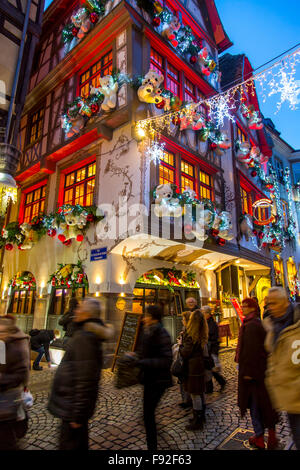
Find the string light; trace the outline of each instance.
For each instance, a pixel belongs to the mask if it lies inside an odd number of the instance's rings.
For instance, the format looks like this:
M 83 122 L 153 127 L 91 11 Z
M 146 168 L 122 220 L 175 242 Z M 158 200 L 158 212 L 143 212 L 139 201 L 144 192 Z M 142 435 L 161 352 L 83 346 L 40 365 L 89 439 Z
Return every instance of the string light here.
M 146 158 L 152 161 L 156 164 L 158 164 L 163 157 L 164 154 L 165 144 L 161 142 L 155 141 L 153 142 L 152 142 L 151 146 L 147 147 L 145 154 Z
M 277 104 L 277 110 L 275 114 L 277 114 L 281 107 L 286 100 L 289 104 L 289 108 L 293 110 L 297 110 L 297 104 L 299 104 L 299 100 L 298 96 L 300 93 L 300 80 L 295 80 L 294 73 L 295 75 L 295 68 L 288 74 L 285 70 L 280 70 L 280 78 L 277 83 L 274 77 L 270 82 L 271 91 L 269 92 L 269 96 L 279 93 L 280 95 L 280 100 Z

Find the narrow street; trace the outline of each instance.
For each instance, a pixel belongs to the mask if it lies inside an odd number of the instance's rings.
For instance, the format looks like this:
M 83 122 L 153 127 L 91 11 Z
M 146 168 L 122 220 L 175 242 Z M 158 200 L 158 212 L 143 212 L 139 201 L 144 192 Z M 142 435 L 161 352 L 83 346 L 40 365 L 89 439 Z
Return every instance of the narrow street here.
M 191 412 L 183 410 L 177 405 L 180 401 L 179 386 L 175 385 L 165 394 L 157 411 L 158 437 L 158 450 L 181 450 L 248 449 L 247 441 L 249 436 L 247 432 L 243 436 L 243 431 L 252 430 L 250 415 L 241 420 L 237 404 L 237 374 L 233 351 L 226 351 L 221 354 L 223 371 L 228 383 L 223 394 L 216 391 L 207 398 L 207 410 L 206 425 L 203 431 L 186 431 L 185 427 Z M 118 390 L 113 387 L 113 373 L 108 369 L 103 372 L 98 404 L 96 411 L 90 423 L 90 449 L 95 450 L 146 450 L 144 429 L 142 415 L 142 387 L 139 386 Z M 56 450 L 59 431 L 59 420 L 50 415 L 46 408 L 49 390 L 55 369 L 45 369 L 40 372 L 31 371 L 30 389 L 34 396 L 35 402 L 30 412 L 29 430 L 22 442 L 22 448 L 26 450 Z M 281 442 L 281 447 L 286 448 L 290 442 L 289 428 L 285 417 L 281 416 L 278 432 Z

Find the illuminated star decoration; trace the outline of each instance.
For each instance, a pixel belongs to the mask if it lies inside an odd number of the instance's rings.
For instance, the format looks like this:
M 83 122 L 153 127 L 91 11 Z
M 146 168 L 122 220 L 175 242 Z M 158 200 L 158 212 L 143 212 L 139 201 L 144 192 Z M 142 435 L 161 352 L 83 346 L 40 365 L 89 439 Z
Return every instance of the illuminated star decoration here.
M 146 158 L 152 161 L 156 164 L 158 164 L 163 157 L 164 153 L 164 147 L 165 147 L 164 143 L 158 142 L 159 141 L 154 141 L 151 146 L 150 146 L 146 149 L 145 154 Z
M 280 95 L 280 100 L 277 104 L 277 109 L 276 114 L 280 109 L 282 104 L 286 101 L 289 103 L 289 108 L 293 110 L 297 110 L 297 105 L 300 101 L 298 97 L 300 93 L 300 80 L 295 80 L 294 76 L 295 72 L 294 68 L 289 74 L 282 69 L 278 73 L 279 81 L 277 82 L 274 78 L 270 81 L 269 86 L 271 87 L 271 91 L 269 92 L 269 96 L 279 93 Z
M 234 116 L 230 111 L 235 109 L 235 105 L 233 103 L 231 104 L 230 96 L 226 93 L 220 95 L 215 98 L 210 99 L 208 103 L 210 108 L 210 117 L 215 123 L 218 128 L 224 126 L 224 119 L 227 118 L 234 123 L 235 119 Z

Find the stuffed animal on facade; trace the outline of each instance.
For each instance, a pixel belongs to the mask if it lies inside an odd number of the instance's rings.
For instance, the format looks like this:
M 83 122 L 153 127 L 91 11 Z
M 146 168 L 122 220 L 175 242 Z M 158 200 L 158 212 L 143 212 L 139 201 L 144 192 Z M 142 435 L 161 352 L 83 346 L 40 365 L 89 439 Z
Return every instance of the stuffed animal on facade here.
M 222 134 L 222 139 L 219 143 L 218 141 L 218 147 L 222 149 L 229 149 L 231 147 L 231 143 L 229 137 L 228 139 L 228 135 L 224 132 Z
M 96 88 L 91 88 L 91 94 L 103 93 L 104 99 L 101 105 L 101 109 L 104 111 L 110 111 L 116 107 L 117 102 L 117 98 L 118 84 L 111 75 L 107 75 L 99 78 L 100 87 Z
M 174 48 L 178 47 L 178 42 L 176 38 L 176 34 L 175 33 L 180 29 L 181 25 L 179 18 L 174 15 L 173 16 L 170 22 L 163 25 L 162 34 L 162 36 L 168 39 L 171 43 Z
M 167 216 L 180 217 L 182 214 L 182 207 L 180 206 L 179 199 L 173 197 L 173 190 L 171 184 L 161 184 L 156 187 L 155 193 L 156 195 L 154 212 L 157 217 Z
M 92 24 L 90 20 L 90 15 L 87 9 L 85 8 L 80 8 L 77 12 L 76 14 L 71 17 L 71 20 L 75 27 L 76 28 L 78 28 L 78 32 L 77 35 L 78 39 L 82 39 L 85 35 L 91 28 Z
M 214 222 L 215 214 L 214 212 L 208 209 L 205 209 L 204 212 L 204 226 L 206 230 L 209 230 L 212 226 Z
M 223 211 L 221 213 L 217 215 L 214 222 L 213 227 L 219 230 L 218 236 L 226 240 L 232 240 L 234 237 L 232 230 L 232 226 L 231 215 L 229 212 Z
M 80 225 L 83 229 L 82 222 L 80 219 L 80 216 L 76 215 L 75 216 L 72 212 L 68 212 L 70 213 L 65 214 L 65 222 L 64 222 L 60 224 L 60 228 L 63 232 L 58 235 L 58 239 L 63 243 L 67 241 L 72 239 L 76 239 L 77 241 L 81 241 L 83 240 L 83 236 L 82 229 L 78 227 L 80 227 Z
M 240 223 L 240 230 L 243 236 L 244 234 L 246 241 L 249 241 L 249 237 L 250 238 L 255 236 L 253 232 L 253 223 L 252 218 L 250 215 L 246 214 L 243 217 L 243 219 Z
M 162 90 L 158 88 L 164 82 L 164 76 L 150 69 L 149 71 L 145 76 L 142 82 L 142 84 L 139 88 L 137 93 L 140 101 L 148 103 L 152 103 L 157 104 L 162 102 L 164 98 L 160 95 Z
M 71 126 L 66 129 L 66 137 L 69 138 L 73 137 L 73 136 L 78 134 L 84 126 L 84 120 L 83 116 L 79 115 L 75 118 L 69 118 L 69 119 Z
M 31 225 L 27 223 L 24 223 L 20 225 L 20 229 L 22 234 L 25 237 L 21 245 L 22 250 L 27 250 L 32 248 L 34 244 L 37 240 L 37 236 L 35 232 L 32 229 Z

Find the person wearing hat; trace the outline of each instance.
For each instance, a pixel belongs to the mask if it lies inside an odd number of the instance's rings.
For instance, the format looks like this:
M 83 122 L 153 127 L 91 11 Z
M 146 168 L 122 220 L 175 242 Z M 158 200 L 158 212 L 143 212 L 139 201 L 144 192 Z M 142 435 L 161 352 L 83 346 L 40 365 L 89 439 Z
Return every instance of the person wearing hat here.
M 265 384 L 265 378 L 267 366 L 267 353 L 264 347 L 266 332 L 260 319 L 257 301 L 252 298 L 247 298 L 242 301 L 242 308 L 245 318 L 240 329 L 239 337 L 235 361 L 239 364 L 238 383 L 238 404 L 243 418 L 249 407 L 252 423 L 255 433 L 249 440 L 249 444 L 259 449 L 265 449 L 264 436 L 265 429 L 268 428 L 268 439 L 267 446 L 268 450 L 275 450 L 278 446 L 278 441 L 276 436 L 275 427 L 278 420 L 277 414 L 273 408 Z

